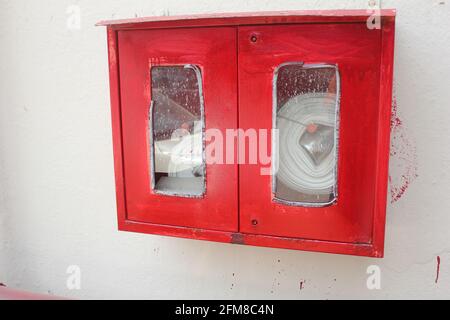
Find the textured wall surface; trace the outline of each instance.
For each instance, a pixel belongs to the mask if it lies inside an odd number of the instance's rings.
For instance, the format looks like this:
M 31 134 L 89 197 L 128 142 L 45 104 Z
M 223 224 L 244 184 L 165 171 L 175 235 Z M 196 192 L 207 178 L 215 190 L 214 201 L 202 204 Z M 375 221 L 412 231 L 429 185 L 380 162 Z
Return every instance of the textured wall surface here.
M 16 288 L 77 298 L 151 298 L 273 298 L 300 299 L 323 298 L 450 298 L 450 172 L 450 44 L 450 0 L 383 0 L 383 8 L 398 8 L 395 77 L 396 102 L 393 114 L 393 128 L 391 172 L 391 199 L 388 210 L 386 258 L 381 260 L 219 244 L 117 232 L 105 29 L 93 26 L 98 20 L 140 16 L 249 11 L 352 8 L 367 8 L 367 1 L 310 1 L 287 0 L 274 1 L 230 0 L 225 1 L 71 0 L 0 0 L 0 282 Z M 369 290 L 366 285 L 367 267 L 377 264 L 381 271 L 381 290 Z M 81 272 L 81 290 L 69 290 L 66 285 L 68 266 L 79 265 Z M 67 28 L 72 6 L 79 6 L 81 15 L 80 29 Z M 438 260 L 440 260 L 440 274 L 437 280 Z

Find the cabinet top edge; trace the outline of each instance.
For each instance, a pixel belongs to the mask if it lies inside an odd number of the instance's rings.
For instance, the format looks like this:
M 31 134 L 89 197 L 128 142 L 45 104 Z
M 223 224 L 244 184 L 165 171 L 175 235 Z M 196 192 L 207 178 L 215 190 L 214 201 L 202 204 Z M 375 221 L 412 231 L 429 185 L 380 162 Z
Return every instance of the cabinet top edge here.
M 257 12 L 231 13 L 182 15 L 176 16 L 160 16 L 113 20 L 106 20 L 98 22 L 95 26 L 105 26 L 120 29 L 150 27 L 177 27 L 200 26 L 232 26 L 262 24 L 299 23 L 328 23 L 351 22 L 365 22 L 369 17 L 378 16 L 394 20 L 396 16 L 396 9 L 383 9 L 379 10 L 368 9 L 366 10 L 317 10 L 295 11 Z

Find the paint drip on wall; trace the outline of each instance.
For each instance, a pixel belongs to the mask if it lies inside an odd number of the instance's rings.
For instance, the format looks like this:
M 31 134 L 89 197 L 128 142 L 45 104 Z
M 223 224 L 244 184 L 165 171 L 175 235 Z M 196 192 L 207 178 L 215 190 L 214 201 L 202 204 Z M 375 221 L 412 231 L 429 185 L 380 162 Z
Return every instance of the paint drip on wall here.
M 397 98 L 394 91 L 391 124 L 391 132 L 390 171 L 389 179 L 391 196 L 391 203 L 395 203 L 401 199 L 418 176 L 418 166 L 416 146 L 410 135 L 408 135 L 407 129 L 404 124 L 399 115 L 398 110 Z
M 440 272 L 440 268 L 441 260 L 440 256 L 437 256 L 437 261 L 436 276 L 435 283 L 437 284 L 439 280 Z

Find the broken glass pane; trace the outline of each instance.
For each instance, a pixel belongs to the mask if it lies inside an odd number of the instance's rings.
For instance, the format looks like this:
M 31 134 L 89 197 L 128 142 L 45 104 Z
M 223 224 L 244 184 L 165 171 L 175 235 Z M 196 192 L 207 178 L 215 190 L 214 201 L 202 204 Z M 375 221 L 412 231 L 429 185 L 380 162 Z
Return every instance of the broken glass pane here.
M 152 187 L 155 192 L 167 195 L 190 197 L 202 196 L 205 192 L 204 131 L 203 99 L 202 94 L 200 70 L 194 66 L 162 66 L 152 68 L 151 72 L 152 94 L 152 104 L 150 133 L 152 142 Z

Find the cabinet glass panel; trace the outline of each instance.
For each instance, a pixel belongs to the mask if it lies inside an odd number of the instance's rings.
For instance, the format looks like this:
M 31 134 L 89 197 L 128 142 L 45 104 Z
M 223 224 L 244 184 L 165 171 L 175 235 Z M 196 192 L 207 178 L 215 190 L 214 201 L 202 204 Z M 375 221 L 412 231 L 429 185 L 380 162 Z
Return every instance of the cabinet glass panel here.
M 170 66 L 152 67 L 151 72 L 151 78 L 152 104 L 150 122 L 152 185 L 153 192 L 170 196 L 193 197 L 199 197 L 205 194 L 205 175 L 204 140 L 204 103 L 202 93 L 202 82 L 201 73 L 199 67 L 188 65 L 190 66 Z
M 307 65 L 300 63 L 289 63 L 279 67 L 275 75 L 274 88 L 274 125 L 278 132 L 278 138 L 274 140 L 274 193 L 276 201 L 292 206 L 321 207 L 331 205 L 337 201 L 337 164 L 338 146 L 340 81 L 338 67 L 331 65 Z

